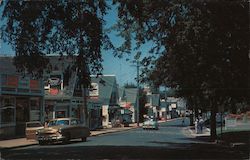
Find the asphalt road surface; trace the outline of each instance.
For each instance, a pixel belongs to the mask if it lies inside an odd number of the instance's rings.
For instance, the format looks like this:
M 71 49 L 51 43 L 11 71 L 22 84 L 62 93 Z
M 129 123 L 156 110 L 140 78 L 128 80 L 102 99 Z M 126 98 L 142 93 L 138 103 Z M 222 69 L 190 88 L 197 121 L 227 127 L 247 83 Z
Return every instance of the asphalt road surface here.
M 223 145 L 214 144 L 195 138 L 191 137 L 186 128 L 189 122 L 188 118 L 182 126 L 180 118 L 173 121 L 160 124 L 159 130 L 144 130 L 141 128 L 134 129 L 127 131 L 109 134 L 88 138 L 87 142 L 82 142 L 79 140 L 75 140 L 66 145 L 58 144 L 42 146 L 37 145 L 33 146 L 1 151 L 1 155 L 3 159 L 55 159 L 67 159 L 71 160 L 78 159 L 124 159 L 122 160 L 131 159 L 249 159 L 249 152 L 245 150 L 234 149 Z

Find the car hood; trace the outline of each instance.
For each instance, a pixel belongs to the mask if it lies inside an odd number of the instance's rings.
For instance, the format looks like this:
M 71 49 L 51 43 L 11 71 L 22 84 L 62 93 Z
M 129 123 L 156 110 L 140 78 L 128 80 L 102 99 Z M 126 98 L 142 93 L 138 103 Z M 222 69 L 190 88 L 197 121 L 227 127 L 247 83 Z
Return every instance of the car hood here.
M 53 126 L 51 127 L 47 127 L 39 130 L 40 133 L 53 133 L 57 132 L 60 128 L 63 128 L 63 126 Z

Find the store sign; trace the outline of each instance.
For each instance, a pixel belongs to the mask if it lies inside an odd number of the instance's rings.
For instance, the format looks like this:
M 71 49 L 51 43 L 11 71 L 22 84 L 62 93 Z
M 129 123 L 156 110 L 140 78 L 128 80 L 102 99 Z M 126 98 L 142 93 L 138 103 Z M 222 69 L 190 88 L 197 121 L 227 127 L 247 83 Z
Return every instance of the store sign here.
M 29 87 L 29 78 L 25 77 L 23 78 L 19 78 L 18 84 L 18 88 L 27 89 L 29 89 L 30 85 Z
M 99 88 L 98 83 L 91 83 L 91 87 L 89 91 L 89 96 L 92 97 L 98 97 L 99 95 Z
M 51 95 L 55 95 L 59 94 L 59 93 L 61 89 L 62 82 L 62 78 L 61 75 L 51 75 L 49 79 L 48 80 L 49 91 Z
M 16 76 L 8 75 L 7 80 L 7 86 L 12 87 L 17 87 L 18 85 L 18 76 Z
M 59 92 L 60 91 L 56 88 L 51 88 L 50 90 L 50 94 L 53 95 L 57 95 Z
M 61 85 L 61 79 L 59 78 L 50 78 L 49 81 L 50 86 L 53 87 Z
M 39 89 L 40 88 L 39 81 L 37 80 L 30 80 L 30 89 Z

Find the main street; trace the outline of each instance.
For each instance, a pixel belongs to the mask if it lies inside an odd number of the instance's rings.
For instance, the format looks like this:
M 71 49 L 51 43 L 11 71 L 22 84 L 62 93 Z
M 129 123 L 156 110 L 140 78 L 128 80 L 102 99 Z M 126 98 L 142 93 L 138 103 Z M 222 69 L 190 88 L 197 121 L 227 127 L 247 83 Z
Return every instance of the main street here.
M 161 123 L 159 130 L 144 130 L 141 128 L 134 129 L 127 131 L 109 134 L 88 138 L 87 142 L 82 142 L 78 140 L 73 141 L 66 145 L 58 144 L 42 146 L 37 145 L 33 146 L 9 150 L 2 151 L 2 158 L 5 159 L 166 159 L 170 158 L 173 159 L 177 158 L 186 159 L 241 159 L 247 156 L 242 153 L 225 146 L 210 143 L 198 140 L 195 138 L 190 136 L 187 129 L 189 123 L 187 118 L 184 125 L 182 125 L 180 118 L 172 121 Z

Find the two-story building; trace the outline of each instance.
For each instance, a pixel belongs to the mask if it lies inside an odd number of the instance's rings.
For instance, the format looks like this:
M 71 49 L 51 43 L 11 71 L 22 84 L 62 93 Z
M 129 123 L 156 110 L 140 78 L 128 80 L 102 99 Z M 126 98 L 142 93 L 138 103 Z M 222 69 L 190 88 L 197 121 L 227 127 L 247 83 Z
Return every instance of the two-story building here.
M 42 79 L 35 79 L 31 76 L 27 74 L 26 75 L 16 72 L 16 68 L 13 64 L 13 57 L 0 57 L 0 137 L 5 138 L 9 136 L 21 136 L 25 134 L 25 128 L 26 122 L 31 121 L 43 121 L 43 116 L 44 110 L 43 106 L 44 98 L 43 82 Z
M 120 107 L 118 103 L 119 98 L 118 91 L 118 86 L 115 75 L 103 75 L 99 76 L 93 75 L 91 77 L 91 82 L 92 88 L 90 89 L 89 96 L 89 100 L 94 103 L 101 104 L 101 106 L 98 113 L 101 113 L 102 122 L 102 126 L 104 127 L 108 127 L 112 120 L 116 119 L 120 116 L 119 113 Z
M 120 89 L 119 98 L 120 96 L 119 101 L 121 108 L 122 106 L 121 114 L 123 115 L 127 114 L 131 116 L 131 120 L 134 124 L 136 122 L 137 118 L 137 107 L 138 89 L 136 88 L 122 88 Z

